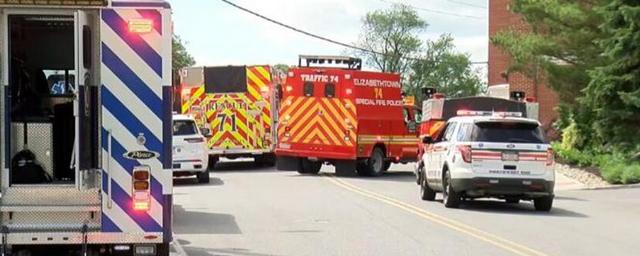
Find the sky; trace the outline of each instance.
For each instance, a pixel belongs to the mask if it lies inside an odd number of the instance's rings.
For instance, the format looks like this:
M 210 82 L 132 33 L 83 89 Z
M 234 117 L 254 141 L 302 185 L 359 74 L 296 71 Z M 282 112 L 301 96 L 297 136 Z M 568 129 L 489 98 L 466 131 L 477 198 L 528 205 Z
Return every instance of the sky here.
M 228 0 L 234 3 L 273 19 L 300 29 L 338 41 L 351 44 L 357 41 L 362 27 L 362 18 L 369 12 L 376 10 L 390 8 L 393 3 L 404 3 L 416 8 L 417 14 L 429 24 L 426 30 L 418 36 L 423 40 L 434 40 L 444 33 L 452 34 L 457 51 L 470 54 L 472 62 L 487 62 L 488 40 L 487 0 L 297 0 Z M 220 65 L 297 64 L 298 54 L 329 55 L 343 55 L 346 48 L 300 34 L 266 21 L 228 5 L 220 0 L 169 0 L 173 9 L 174 30 L 186 43 L 186 48 L 196 60 L 196 65 Z M 477 67 L 485 70 L 484 64 Z

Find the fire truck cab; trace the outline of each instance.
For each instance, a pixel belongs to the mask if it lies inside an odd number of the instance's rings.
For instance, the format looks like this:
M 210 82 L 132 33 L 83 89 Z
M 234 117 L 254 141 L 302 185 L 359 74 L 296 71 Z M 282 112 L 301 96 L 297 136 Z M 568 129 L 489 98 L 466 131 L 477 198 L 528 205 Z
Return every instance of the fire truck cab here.
M 0 142 L 0 217 L 1 255 L 168 255 L 172 235 L 171 108 L 171 11 L 168 2 L 156 0 L 137 1 L 123 0 L 8 1 L 0 0 Z
M 300 56 L 299 67 L 290 69 L 283 89 L 278 130 L 278 143 L 276 148 L 277 166 L 279 170 L 296 170 L 301 173 L 318 173 L 323 163 L 335 165 L 337 173 L 347 175 L 356 171 L 361 175 L 380 176 L 387 170 L 391 163 L 404 163 L 416 160 L 418 148 L 418 123 L 415 118 L 419 111 L 413 105 L 405 105 L 402 97 L 400 76 L 396 74 L 361 71 L 361 60 L 356 58 L 328 56 Z

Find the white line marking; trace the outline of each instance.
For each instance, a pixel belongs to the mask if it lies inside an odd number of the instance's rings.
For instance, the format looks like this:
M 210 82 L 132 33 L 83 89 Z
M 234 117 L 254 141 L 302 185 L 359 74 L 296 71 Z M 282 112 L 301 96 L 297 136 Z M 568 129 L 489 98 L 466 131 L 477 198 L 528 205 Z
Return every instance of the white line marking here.
M 175 234 L 173 235 L 174 239 L 172 243 L 173 247 L 176 251 L 179 256 L 188 256 L 188 255 L 182 246 L 179 242 L 175 235 Z

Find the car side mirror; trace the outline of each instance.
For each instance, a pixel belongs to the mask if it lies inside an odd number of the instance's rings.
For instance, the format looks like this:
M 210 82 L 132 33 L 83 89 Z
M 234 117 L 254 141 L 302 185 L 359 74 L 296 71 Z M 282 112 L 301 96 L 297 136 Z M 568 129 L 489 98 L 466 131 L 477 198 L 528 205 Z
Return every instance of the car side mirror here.
M 425 144 L 431 144 L 433 141 L 432 137 L 428 136 L 426 136 L 422 138 L 422 143 Z
M 212 132 L 210 128 L 206 128 L 205 126 L 205 128 L 201 128 L 201 132 L 203 136 L 207 137 L 211 137 L 212 136 Z

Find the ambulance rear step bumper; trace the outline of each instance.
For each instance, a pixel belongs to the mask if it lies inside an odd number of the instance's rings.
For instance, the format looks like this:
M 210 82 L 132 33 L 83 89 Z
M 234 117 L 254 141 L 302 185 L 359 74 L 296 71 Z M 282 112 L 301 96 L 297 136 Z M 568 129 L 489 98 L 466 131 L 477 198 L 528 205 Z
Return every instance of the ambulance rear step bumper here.
M 74 232 L 19 232 L 9 233 L 6 235 L 7 241 L 7 245 L 58 245 L 62 244 L 75 245 L 79 245 L 83 244 L 84 234 L 79 231 Z M 162 233 L 149 233 L 139 234 L 117 233 L 107 233 L 90 231 L 86 234 L 87 244 L 93 245 L 112 244 L 159 244 L 163 243 L 163 237 Z
M 81 223 L 61 223 L 39 224 L 32 224 L 8 224 L 4 225 L 9 233 L 25 233 L 58 232 L 69 233 L 82 232 L 85 224 Z M 87 232 L 95 232 L 100 230 L 100 223 L 87 223 Z

